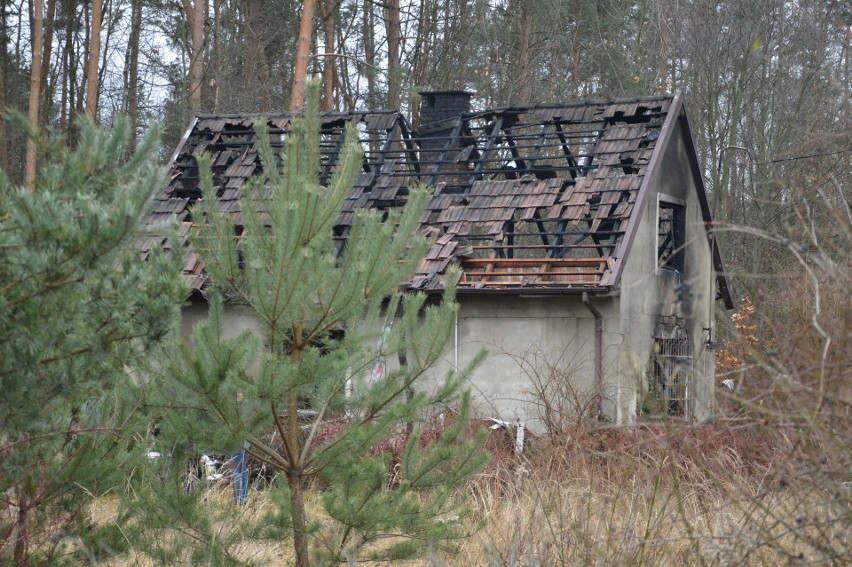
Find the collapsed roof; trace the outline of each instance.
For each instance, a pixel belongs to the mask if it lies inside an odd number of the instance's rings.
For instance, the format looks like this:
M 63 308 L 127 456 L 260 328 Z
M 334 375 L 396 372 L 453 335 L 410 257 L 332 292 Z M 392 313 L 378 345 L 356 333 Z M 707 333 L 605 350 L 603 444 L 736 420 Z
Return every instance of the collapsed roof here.
M 616 288 L 636 224 L 634 220 L 659 141 L 674 122 L 671 116 L 682 111 L 681 97 L 662 96 L 609 102 L 511 107 L 469 113 L 470 94 L 458 91 L 423 93 L 421 125 L 415 132 L 401 113 L 395 111 L 326 113 L 321 116 L 321 182 L 328 179 L 337 160 L 347 123 L 355 124 L 365 151 L 361 171 L 340 213 L 334 230 L 335 238 L 345 241 L 357 209 L 385 210 L 404 205 L 410 187 L 425 185 L 434 191 L 421 223 L 421 231 L 435 240 L 408 287 L 428 291 L 443 289 L 447 268 L 453 264 L 463 268 L 458 292 L 548 293 L 603 292 Z M 241 230 L 240 199 L 245 182 L 262 171 L 254 125 L 262 121 L 268 125 L 274 151 L 282 151 L 293 115 L 285 114 L 262 115 L 199 115 L 193 121 L 170 164 L 170 183 L 157 198 L 148 222 L 176 219 L 181 225 L 181 244 L 185 250 L 184 272 L 191 289 L 200 290 L 208 283 L 202 263 L 186 241 L 192 222 L 190 208 L 201 195 L 196 154 L 209 153 L 220 211 L 231 213 L 239 234 Z M 707 223 L 711 220 L 701 184 L 702 211 Z M 724 296 L 728 293 L 725 279 L 719 277 Z M 716 269 L 722 272 L 717 252 Z

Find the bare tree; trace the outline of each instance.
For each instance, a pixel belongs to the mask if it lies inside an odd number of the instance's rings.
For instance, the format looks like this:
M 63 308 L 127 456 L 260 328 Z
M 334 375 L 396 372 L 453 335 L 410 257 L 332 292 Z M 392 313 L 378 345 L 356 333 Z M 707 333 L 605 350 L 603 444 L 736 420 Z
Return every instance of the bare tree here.
M 183 0 L 183 6 L 190 33 L 190 62 L 188 82 L 188 89 L 189 111 L 197 111 L 201 109 L 201 99 L 205 34 L 205 22 L 207 10 L 207 0 Z
M 518 74 L 519 92 L 517 98 L 518 104 L 527 104 L 530 100 L 531 81 L 530 64 L 530 48 L 532 20 L 532 0 L 522 0 L 519 6 L 516 7 L 520 14 L 520 32 L 518 36 Z
M 248 92 L 257 98 L 258 111 L 266 112 L 271 111 L 273 106 L 269 64 L 267 60 L 268 42 L 268 4 L 263 0 L 244 0 L 242 4 L 243 10 L 242 26 L 243 66 Z M 221 46 L 217 46 L 217 55 Z
M 7 54 L 8 34 L 5 20 L 6 8 L 7 2 L 4 0 L 0 2 L 0 114 L 4 113 L 7 108 L 7 100 L 6 96 L 7 82 L 7 77 L 10 67 Z M 4 171 L 8 171 L 11 161 L 9 152 L 10 148 L 8 128 L 5 121 L 0 115 L 0 166 Z
M 139 104 L 139 58 L 140 38 L 142 23 L 142 0 L 132 0 L 131 29 L 127 51 L 126 94 L 124 106 L 129 118 L 132 135 L 129 144 L 129 151 L 135 150 L 138 124 Z
M 44 24 L 44 40 L 40 84 L 41 109 L 40 116 L 42 126 L 46 125 L 48 115 L 52 102 L 51 92 L 47 87 L 50 67 L 54 30 L 56 7 L 56 0 L 48 0 L 46 18 Z
M 76 105 L 76 100 L 75 96 L 76 90 L 77 63 L 74 47 L 74 39 L 79 23 L 76 18 L 69 18 L 66 24 L 65 33 L 65 39 L 61 59 L 61 79 L 59 113 L 59 130 L 64 133 L 68 131 L 69 120 Z M 65 14 L 73 14 L 76 9 L 76 0 L 63 0 Z
M 213 16 L 212 39 L 212 47 L 211 54 L 213 70 L 213 100 L 212 107 L 215 112 L 219 107 L 219 96 L 221 83 L 223 55 L 222 36 L 222 25 L 221 8 L 222 0 L 213 0 Z
M 300 112 L 304 110 L 307 73 L 313 34 L 314 19 L 316 0 L 305 0 L 301 14 L 295 63 L 291 92 L 290 112 Z
M 387 105 L 390 108 L 398 108 L 400 104 L 400 86 L 402 79 L 401 75 L 400 56 L 400 43 L 401 39 L 400 18 L 400 7 L 399 0 L 387 0 L 384 4 L 384 15 L 387 38 L 388 70 Z
M 39 114 L 41 86 L 41 74 L 44 22 L 44 0 L 33 0 L 31 18 L 32 58 L 28 115 L 31 126 L 36 128 L 39 123 Z M 27 143 L 24 185 L 30 190 L 34 189 L 37 167 L 37 148 L 36 141 L 30 137 Z
M 92 16 L 90 30 L 90 39 L 86 73 L 87 75 L 86 100 L 85 113 L 93 122 L 97 122 L 98 95 L 99 93 L 99 70 L 100 48 L 100 37 L 102 25 L 102 16 L 103 0 L 92 0 Z
M 366 65 L 365 72 L 367 79 L 367 91 L 366 95 L 367 105 L 370 109 L 375 108 L 377 97 L 376 75 L 375 71 L 376 51 L 374 39 L 375 29 L 375 15 L 372 9 L 372 2 L 365 0 L 363 4 L 363 19 L 361 32 L 364 46 L 364 57 Z
M 323 77 L 322 79 L 323 91 L 321 102 L 321 110 L 325 111 L 329 111 L 333 110 L 334 104 L 334 95 L 336 84 L 336 71 L 334 50 L 335 32 L 335 12 L 338 4 L 338 0 L 321 0 L 319 5 L 320 9 L 320 14 L 323 22 L 324 42 L 325 53 L 323 60 Z

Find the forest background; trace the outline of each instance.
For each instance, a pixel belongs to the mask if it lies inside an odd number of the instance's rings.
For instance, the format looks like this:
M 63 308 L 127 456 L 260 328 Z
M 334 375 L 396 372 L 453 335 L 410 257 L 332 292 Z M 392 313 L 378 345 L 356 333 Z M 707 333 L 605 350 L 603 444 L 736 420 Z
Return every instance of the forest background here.
M 125 113 L 139 136 L 155 121 L 164 124 L 161 158 L 168 159 L 194 112 L 264 112 L 290 109 L 301 14 L 312 10 L 313 31 L 306 73 L 322 76 L 324 110 L 402 108 L 416 127 L 420 89 L 466 89 L 474 93 L 475 108 L 655 94 L 684 91 L 698 151 L 717 221 L 776 232 L 787 224 L 804 231 L 793 210 L 798 198 L 819 188 L 849 195 L 852 1 L 708 0 L 598 0 L 592 3 L 563 0 L 424 0 L 420 1 L 330 0 L 0 0 L 0 108 L 29 110 L 30 119 L 56 130 L 74 143 L 73 117 L 84 112 L 106 126 Z M 726 234 L 724 251 L 740 297 L 750 297 L 761 313 L 768 275 L 784 272 L 788 264 L 770 252 L 765 241 Z M 0 125 L 0 165 L 13 181 L 25 176 L 25 134 L 2 121 Z
M 78 139 L 74 118 L 82 114 L 107 127 L 126 114 L 137 140 L 157 121 L 163 125 L 159 157 L 167 160 L 194 112 L 266 112 L 300 107 L 292 91 L 300 60 L 307 73 L 321 77 L 324 110 L 402 108 L 416 128 L 420 89 L 465 89 L 474 93 L 474 108 L 684 92 L 696 145 L 722 243 L 725 262 L 738 298 L 750 299 L 723 333 L 729 343 L 721 358 L 720 379 L 737 378 L 737 398 L 720 400 L 720 412 L 741 420 L 732 427 L 770 426 L 790 443 L 786 457 L 805 446 L 812 457 L 794 471 L 798 477 L 812 476 L 816 493 L 827 489 L 826 479 L 847 484 L 830 497 L 843 505 L 826 517 L 850 525 L 850 329 L 852 325 L 850 247 L 852 240 L 852 2 L 845 0 L 597 0 L 593 1 L 545 0 L 0 0 L 0 111 L 17 108 L 42 128 L 51 128 L 71 147 Z M 39 164 L 36 149 L 20 128 L 0 120 L 0 166 L 13 182 L 27 183 Z M 304 14 L 311 32 L 307 51 L 296 56 Z M 540 514 L 552 521 L 539 497 Z M 804 495 L 796 506 L 809 506 Z

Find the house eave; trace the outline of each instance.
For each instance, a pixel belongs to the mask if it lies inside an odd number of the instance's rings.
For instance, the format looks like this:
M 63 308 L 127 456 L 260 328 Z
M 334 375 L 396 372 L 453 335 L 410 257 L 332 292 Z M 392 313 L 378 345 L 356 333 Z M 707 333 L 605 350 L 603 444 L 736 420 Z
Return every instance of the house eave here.
M 483 287 L 479 288 L 467 287 L 457 287 L 456 296 L 475 296 L 479 295 L 488 296 L 540 297 L 582 296 L 584 294 L 593 295 L 599 297 L 615 297 L 619 295 L 619 290 L 610 286 L 603 287 L 599 286 L 571 287 L 527 287 L 520 286 L 503 288 Z M 443 293 L 443 289 L 431 289 L 424 292 L 431 296 Z

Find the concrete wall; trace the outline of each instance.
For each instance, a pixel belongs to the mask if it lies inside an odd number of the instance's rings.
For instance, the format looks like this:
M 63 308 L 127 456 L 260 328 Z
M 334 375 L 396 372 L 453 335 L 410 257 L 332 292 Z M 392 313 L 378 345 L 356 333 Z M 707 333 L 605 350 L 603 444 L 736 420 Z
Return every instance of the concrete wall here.
M 484 348 L 487 352 L 486 358 L 470 377 L 469 383 L 477 410 L 482 415 L 507 420 L 522 419 L 535 431 L 544 432 L 543 407 L 537 389 L 553 380 L 563 380 L 562 387 L 550 389 L 552 398 L 548 401 L 567 410 L 569 420 L 575 411 L 583 411 L 592 416 L 596 393 L 594 380 L 595 318 L 578 296 L 528 297 L 487 295 L 481 296 L 462 295 L 458 299 L 460 304 L 456 337 L 449 344 L 442 361 L 420 386 L 427 390 L 434 389 L 450 369 L 464 367 Z M 626 388 L 622 360 L 627 338 L 620 327 L 619 299 L 592 297 L 591 301 L 604 318 L 602 349 L 603 380 L 601 389 L 604 416 L 621 424 L 627 421 L 629 413 L 625 408 L 634 405 L 634 388 Z M 225 337 L 234 337 L 247 330 L 257 333 L 261 327 L 254 316 L 243 309 L 225 306 Z M 207 303 L 197 299 L 184 308 L 180 333 L 185 340 L 189 339 L 193 324 L 207 318 Z M 397 360 L 393 358 L 387 360 L 388 371 L 397 368 Z
M 258 334 L 260 330 L 260 324 L 256 317 L 244 308 L 226 305 L 224 309 L 225 313 L 225 321 L 223 332 L 224 338 L 233 338 L 248 330 Z M 181 337 L 185 340 L 189 340 L 194 324 L 208 318 L 208 305 L 206 301 L 200 298 L 193 298 L 182 310 L 180 329 Z
M 659 165 L 659 172 L 644 210 L 635 240 L 624 268 L 621 285 L 621 324 L 628 346 L 623 358 L 623 368 L 634 370 L 633 387 L 641 385 L 641 390 L 634 393 L 639 399 L 647 388 L 648 358 L 652 352 L 655 328 L 660 315 L 681 317 L 693 341 L 694 371 L 690 392 L 693 402 L 690 412 L 692 418 L 703 419 L 711 414 L 715 390 L 714 381 L 715 357 L 704 347 L 709 334 L 705 329 L 713 324 L 713 304 L 715 297 L 715 281 L 712 270 L 711 252 L 684 143 L 682 125 L 679 123 Z M 657 269 L 656 231 L 657 225 L 658 193 L 686 203 L 686 243 L 683 274 Z M 622 412 L 629 412 L 629 408 L 623 407 Z
M 481 296 L 461 295 L 459 301 L 457 343 L 453 344 L 425 387 L 431 388 L 453 367 L 463 368 L 484 348 L 488 353 L 484 361 L 472 374 L 469 381 L 478 411 L 487 416 L 508 420 L 523 419 L 533 430 L 544 431 L 543 407 L 538 389 L 550 380 L 563 380 L 563 387 L 557 389 L 562 399 L 549 399 L 551 403 L 569 410 L 583 408 L 588 413 L 594 412 L 595 385 L 594 380 L 594 317 L 578 296 L 533 297 L 486 295 Z M 604 414 L 617 421 L 616 410 L 620 396 L 620 373 L 616 365 L 624 344 L 624 336 L 607 329 L 618 329 L 618 298 L 591 298 L 605 319 L 602 345 L 603 377 L 602 389 Z

